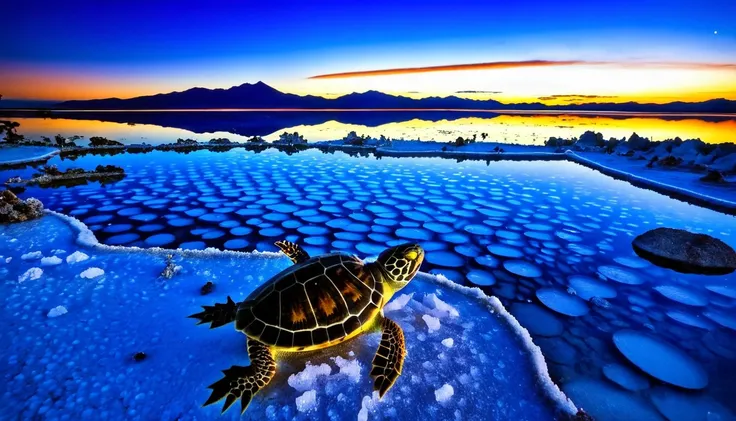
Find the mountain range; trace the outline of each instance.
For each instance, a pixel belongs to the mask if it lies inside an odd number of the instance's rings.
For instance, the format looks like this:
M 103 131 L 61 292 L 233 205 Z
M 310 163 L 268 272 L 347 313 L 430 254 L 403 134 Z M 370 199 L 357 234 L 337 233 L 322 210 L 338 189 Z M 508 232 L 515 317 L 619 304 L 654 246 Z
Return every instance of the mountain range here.
M 493 100 L 479 100 L 460 98 L 456 96 L 415 99 L 407 97 L 391 95 L 376 91 L 349 94 L 333 99 L 310 95 L 304 96 L 284 93 L 262 82 L 252 84 L 247 83 L 227 89 L 192 88 L 185 91 L 143 96 L 127 99 L 112 98 L 104 99 L 67 101 L 54 105 L 53 109 L 80 110 L 139 110 L 192 109 L 382 109 L 509 110 L 551 110 L 657 112 L 728 113 L 736 113 L 736 101 L 717 99 L 700 102 L 675 102 L 660 104 L 629 102 L 623 103 L 592 103 L 549 106 L 539 102 L 531 103 L 514 103 L 506 104 Z

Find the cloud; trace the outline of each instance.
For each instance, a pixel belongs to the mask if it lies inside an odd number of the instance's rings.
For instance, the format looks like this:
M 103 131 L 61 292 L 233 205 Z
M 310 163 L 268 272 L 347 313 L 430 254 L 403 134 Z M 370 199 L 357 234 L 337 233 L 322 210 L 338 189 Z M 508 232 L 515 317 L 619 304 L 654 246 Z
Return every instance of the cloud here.
M 363 77 L 436 72 L 517 68 L 536 67 L 545 67 L 582 65 L 589 66 L 617 66 L 633 68 L 652 67 L 661 67 L 703 70 L 736 70 L 736 63 L 706 63 L 684 62 L 648 62 L 644 61 L 624 62 L 577 60 L 529 60 L 527 61 L 506 61 L 447 65 L 420 67 L 383 69 L 323 74 L 309 77 L 309 79 L 329 79 Z
M 459 94 L 500 94 L 503 92 L 501 91 L 493 91 L 473 90 L 465 90 L 463 91 L 457 91 L 454 93 Z
M 553 95 L 540 97 L 536 98 L 543 101 L 558 100 L 562 100 L 568 102 L 572 102 L 580 100 L 595 99 L 608 99 L 617 98 L 617 96 L 595 95 L 569 94 L 562 95 Z

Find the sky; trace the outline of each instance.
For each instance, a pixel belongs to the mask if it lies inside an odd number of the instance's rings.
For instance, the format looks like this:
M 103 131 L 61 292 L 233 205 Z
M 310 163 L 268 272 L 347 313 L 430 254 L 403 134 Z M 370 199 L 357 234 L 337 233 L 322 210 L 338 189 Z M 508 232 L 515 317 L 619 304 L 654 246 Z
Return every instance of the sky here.
M 638 101 L 643 102 L 696 101 L 718 98 L 736 98 L 736 0 L 603 1 L 497 0 L 351 1 L 176 1 L 75 1 L 6 0 L 2 9 L 11 14 L 0 26 L 0 92 L 4 99 L 66 100 L 117 97 L 121 98 L 183 90 L 194 87 L 221 88 L 262 81 L 284 92 L 332 97 L 371 90 L 413 97 L 453 95 L 510 102 L 543 102 L 549 104 Z

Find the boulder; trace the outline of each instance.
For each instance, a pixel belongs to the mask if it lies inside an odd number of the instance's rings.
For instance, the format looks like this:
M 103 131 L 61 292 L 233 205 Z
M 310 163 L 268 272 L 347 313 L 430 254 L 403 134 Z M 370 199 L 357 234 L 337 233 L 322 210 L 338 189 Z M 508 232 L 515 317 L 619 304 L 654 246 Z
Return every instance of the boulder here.
M 736 251 L 723 241 L 705 234 L 696 234 L 684 230 L 660 227 L 635 237 L 632 243 L 634 251 L 641 257 L 659 266 L 675 270 L 684 273 L 711 274 L 727 274 L 736 271 Z
M 725 179 L 722 173 L 718 171 L 713 170 L 709 170 L 707 174 L 700 178 L 700 181 L 711 183 L 724 183 Z
M 576 143 L 576 145 L 587 147 L 603 147 L 606 143 L 604 139 L 602 134 L 591 131 L 586 131 L 580 138 Z
M 730 154 L 720 157 L 714 160 L 712 164 L 710 165 L 710 169 L 727 173 L 736 173 L 736 153 L 730 153 Z
M 22 222 L 39 218 L 43 215 L 43 204 L 38 200 L 34 198 L 30 198 L 24 201 L 20 199 L 12 192 L 8 190 L 5 190 L 0 193 L 0 223 L 9 223 Z
M 650 148 L 651 141 L 647 138 L 641 137 L 634 132 L 629 138 L 627 142 L 630 148 L 634 150 L 644 150 Z
M 691 139 L 683 142 L 680 146 L 674 147 L 671 151 L 671 155 L 677 158 L 681 158 L 684 164 L 693 165 L 700 154 L 705 151 L 705 143 L 699 139 Z

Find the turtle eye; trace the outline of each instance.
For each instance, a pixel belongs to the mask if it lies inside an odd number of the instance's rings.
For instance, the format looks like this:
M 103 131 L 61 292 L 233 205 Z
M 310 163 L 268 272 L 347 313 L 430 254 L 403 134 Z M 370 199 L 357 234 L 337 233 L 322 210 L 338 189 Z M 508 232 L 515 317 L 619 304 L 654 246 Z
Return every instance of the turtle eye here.
M 412 251 L 407 252 L 405 255 L 406 258 L 410 260 L 414 260 L 416 259 L 418 255 L 417 251 L 412 250 Z

